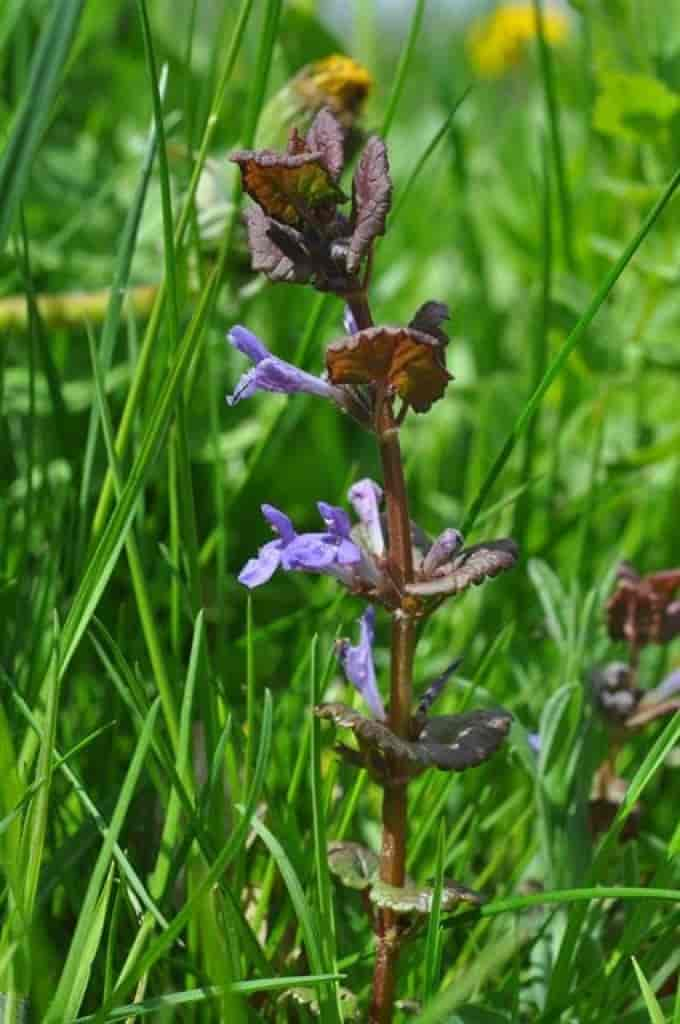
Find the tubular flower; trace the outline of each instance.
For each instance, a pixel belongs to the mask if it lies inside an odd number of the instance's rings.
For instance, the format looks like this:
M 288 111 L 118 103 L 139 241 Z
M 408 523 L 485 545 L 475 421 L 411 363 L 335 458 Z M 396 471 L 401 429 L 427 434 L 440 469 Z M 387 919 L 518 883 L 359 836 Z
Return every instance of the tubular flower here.
M 228 405 L 234 405 L 243 399 L 250 397 L 258 391 L 265 391 L 288 394 L 304 392 L 334 401 L 339 405 L 344 406 L 344 395 L 340 389 L 329 384 L 321 378 L 302 370 L 270 353 L 263 342 L 252 332 L 243 326 L 237 325 L 232 328 L 227 337 L 230 344 L 248 357 L 254 366 L 242 375 L 232 395 L 227 398 Z
M 369 606 L 359 620 L 360 628 L 360 639 L 358 645 L 353 646 L 345 639 L 338 641 L 337 648 L 338 657 L 346 677 L 360 693 L 376 719 L 385 720 L 386 714 L 377 686 L 373 655 L 375 607 Z
M 536 37 L 538 29 L 535 11 L 531 3 L 506 3 L 499 6 L 490 14 L 474 22 L 468 35 L 467 48 L 471 62 L 481 77 L 498 78 L 519 64 L 523 59 L 527 45 Z M 564 13 L 553 6 L 548 6 L 542 17 L 545 39 L 549 45 L 559 45 L 567 38 L 570 23 Z

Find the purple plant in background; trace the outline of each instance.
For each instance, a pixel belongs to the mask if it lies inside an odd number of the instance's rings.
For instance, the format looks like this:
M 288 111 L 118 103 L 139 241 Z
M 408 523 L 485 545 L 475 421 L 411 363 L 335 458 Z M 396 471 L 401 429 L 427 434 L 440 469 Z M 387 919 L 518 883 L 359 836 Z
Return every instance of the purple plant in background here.
M 318 377 L 272 354 L 262 340 L 242 325 L 232 328 L 228 342 L 252 362 L 228 400 L 232 406 L 258 392 L 307 393 L 328 400 L 374 435 L 382 467 L 382 483 L 363 478 L 352 485 L 347 496 L 358 520 L 353 524 L 345 509 L 320 501 L 316 504 L 325 528 L 316 532 L 298 532 L 286 514 L 268 504 L 261 510 L 275 534 L 241 570 L 238 580 L 250 589 L 264 585 L 278 569 L 331 576 L 363 602 L 357 645 L 341 639 L 336 650 L 342 669 L 371 712 L 370 718 L 341 703 L 320 704 L 314 713 L 351 732 L 357 745 L 335 748 L 352 764 L 364 767 L 383 789 L 383 840 L 380 858 L 357 843 L 333 844 L 329 865 L 348 886 L 370 889 L 377 946 L 370 1022 L 384 1024 L 392 1020 L 399 954 L 410 914 L 430 912 L 433 892 L 409 880 L 405 874 L 408 782 L 424 770 L 461 771 L 482 763 L 500 747 L 508 731 L 511 716 L 502 709 L 475 710 L 461 715 L 430 716 L 429 709 L 455 665 L 434 682 L 414 707 L 413 672 L 418 626 L 446 601 L 514 566 L 518 554 L 516 544 L 507 538 L 465 546 L 461 533 L 451 526 L 432 539 L 411 519 L 400 447 L 400 427 L 409 413 L 423 414 L 443 397 L 452 378 L 446 366 L 448 308 L 441 302 L 425 301 L 406 326 L 374 325 L 368 299 L 374 245 L 387 228 L 392 192 L 386 146 L 377 136 L 368 138 L 355 170 L 348 195 L 340 184 L 345 161 L 343 130 L 328 109 L 320 111 L 304 138 L 294 131 L 284 154 L 268 150 L 235 152 L 232 157 L 240 169 L 244 191 L 255 201 L 245 213 L 253 267 L 274 282 L 309 285 L 343 299 L 345 335 L 327 346 L 324 375 Z M 391 620 L 390 694 L 387 707 L 380 694 L 373 658 L 377 604 L 386 610 Z M 442 903 L 448 909 L 463 901 L 478 903 L 481 898 L 457 882 L 447 882 Z M 358 883 L 352 865 L 365 873 Z M 366 864 L 376 864 L 369 880 Z
M 621 747 L 632 734 L 657 719 L 680 710 L 680 670 L 673 671 L 656 687 L 646 690 L 639 685 L 639 660 L 641 648 L 649 644 L 666 644 L 680 634 L 680 601 L 674 596 L 680 588 L 680 569 L 664 570 L 642 577 L 629 562 L 622 562 L 617 570 L 615 591 L 607 601 L 605 610 L 609 635 L 613 641 L 624 641 L 628 648 L 628 660 L 611 662 L 592 671 L 591 684 L 594 702 L 607 728 L 609 751 L 595 773 L 591 795 L 591 828 L 594 833 L 607 830 L 627 792 L 627 782 L 617 774 L 616 761 Z M 622 837 L 627 838 L 636 835 L 640 807 L 627 823 Z

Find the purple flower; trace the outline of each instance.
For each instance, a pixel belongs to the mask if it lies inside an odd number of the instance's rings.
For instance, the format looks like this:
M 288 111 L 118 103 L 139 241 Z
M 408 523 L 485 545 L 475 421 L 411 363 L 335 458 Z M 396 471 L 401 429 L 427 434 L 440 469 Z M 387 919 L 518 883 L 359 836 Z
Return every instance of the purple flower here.
M 301 370 L 284 360 L 272 355 L 261 340 L 245 327 L 237 325 L 233 327 L 227 336 L 229 342 L 252 361 L 253 367 L 242 375 L 232 395 L 227 397 L 228 405 L 234 405 L 241 400 L 250 397 L 258 391 L 264 391 L 288 394 L 303 392 L 332 400 L 344 407 L 345 397 L 342 390 L 329 384 L 321 378 Z
M 464 539 L 461 533 L 455 528 L 447 528 L 434 540 L 423 561 L 422 570 L 428 576 L 432 574 L 443 565 L 450 561 L 452 555 L 463 547 Z
M 256 557 L 249 560 L 241 571 L 238 578 L 241 583 L 250 588 L 258 587 L 268 581 L 279 566 L 288 571 L 303 571 L 333 575 L 349 585 L 353 582 L 355 568 L 362 560 L 362 552 L 349 536 L 350 522 L 343 510 L 319 502 L 319 508 L 328 528 L 326 532 L 297 534 L 288 516 L 267 503 L 262 506 L 262 513 L 280 538 L 263 545 Z
M 358 645 L 352 646 L 347 639 L 339 641 L 337 647 L 338 657 L 347 678 L 357 689 L 376 718 L 383 721 L 386 717 L 385 710 L 377 686 L 372 650 L 374 639 L 375 609 L 370 605 L 359 620 L 360 628 L 360 637 Z
M 354 484 L 348 492 L 349 499 L 364 529 L 367 541 L 367 545 L 372 553 L 381 557 L 385 551 L 385 544 L 380 515 L 380 508 L 383 492 L 379 485 L 370 479 L 366 478 Z
M 355 318 L 348 304 L 346 305 L 343 312 L 343 324 L 346 334 L 351 335 L 358 333 L 358 326 Z
M 657 704 L 674 698 L 680 691 L 680 669 L 676 669 L 663 680 L 659 685 L 645 693 L 642 698 L 644 705 Z

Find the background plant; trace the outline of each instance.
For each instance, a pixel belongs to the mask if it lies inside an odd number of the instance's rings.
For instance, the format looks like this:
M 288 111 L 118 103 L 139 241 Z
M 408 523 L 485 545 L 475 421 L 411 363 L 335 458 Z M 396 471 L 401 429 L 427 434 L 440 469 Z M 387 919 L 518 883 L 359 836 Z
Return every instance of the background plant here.
M 223 335 L 233 322 L 247 322 L 279 356 L 311 366 L 315 345 L 338 335 L 342 304 L 262 286 L 247 272 L 227 176 L 227 245 L 199 245 L 189 186 L 207 126 L 211 159 L 254 142 L 260 109 L 301 66 L 340 49 L 361 60 L 375 80 L 361 124 L 387 133 L 395 188 L 394 222 L 376 257 L 375 316 L 405 323 L 425 296 L 435 295 L 452 308 L 451 355 L 456 400 L 435 406 L 425 431 L 403 430 L 414 517 L 432 533 L 445 521 L 462 526 L 495 459 L 511 435 L 517 443 L 476 518 L 480 535 L 514 535 L 536 571 L 520 570 L 437 616 L 420 647 L 422 679 L 433 678 L 462 650 L 467 657 L 441 711 L 493 694 L 523 725 L 549 739 L 536 760 L 515 729 L 512 757 L 417 791 L 410 871 L 422 879 L 436 874 L 438 819 L 447 823 L 441 857 L 446 872 L 493 896 L 477 917 L 441 930 L 441 970 L 430 987 L 420 944 L 403 963 L 402 990 L 427 1001 L 421 1019 L 649 1020 L 650 1010 L 629 959 L 633 953 L 666 1017 L 673 1017 L 678 843 L 674 772 L 665 759 L 675 739 L 673 719 L 636 735 L 619 767 L 647 808 L 640 838 L 622 855 L 611 842 L 597 861 L 583 825 L 595 752 L 583 695 L 588 668 L 612 658 L 600 613 L 614 565 L 625 555 L 643 572 L 680 564 L 675 515 L 678 499 L 676 208 L 668 205 L 520 435 L 511 434 L 538 382 L 677 169 L 678 13 L 668 4 L 579 5 L 564 45 L 546 52 L 531 40 L 521 60 L 495 83 L 474 79 L 465 54 L 463 17 L 417 5 L 410 22 L 387 27 L 368 3 L 332 42 L 308 20 L 309 5 L 252 2 L 226 7 L 151 4 L 149 33 L 166 121 L 154 161 L 150 64 L 138 6 L 63 2 L 6 4 L 0 16 L 3 68 L 2 291 L 34 295 L 37 304 L 3 322 L 2 453 L 2 863 L 6 886 L 32 897 L 31 919 L 3 934 L 3 987 L 12 961 L 27 980 L 37 1016 L 62 1020 L 138 1001 L 169 1020 L 310 1014 L 304 1006 L 263 993 L 268 984 L 299 988 L 290 976 L 322 973 L 328 965 L 315 940 L 326 924 L 311 849 L 314 805 L 328 807 L 327 833 L 375 844 L 376 796 L 339 763 L 325 764 L 310 724 L 300 728 L 312 696 L 334 672 L 330 655 L 339 618 L 348 634 L 357 609 L 340 604 L 330 581 L 283 576 L 265 589 L 250 621 L 234 574 L 266 536 L 252 509 L 264 499 L 283 506 L 304 529 L 318 494 L 339 505 L 357 466 L 377 476 L 370 444 L 320 403 L 263 396 L 230 411 L 221 404 L 242 370 L 242 356 L 227 353 Z M 361 1000 L 370 979 L 370 939 L 356 904 L 336 902 L 337 967 L 349 970 Z M 90 309 L 96 359 L 91 358 L 86 324 L 68 308 L 39 317 L 43 294 L 105 291 L 112 305 Z M 149 318 L 118 307 L 115 283 L 158 286 L 165 265 L 165 300 Z M 678 650 L 672 646 L 642 651 L 641 668 L 652 686 L 674 668 Z M 578 890 L 538 912 L 534 884 Z M 118 445 L 120 500 L 115 500 L 113 444 L 126 404 L 124 445 Z M 267 813 L 252 843 L 243 822 L 262 799 Z M 592 885 L 617 886 L 617 903 L 591 899 Z M 19 110 L 34 65 L 31 102 Z M 233 903 L 235 877 L 247 902 Z

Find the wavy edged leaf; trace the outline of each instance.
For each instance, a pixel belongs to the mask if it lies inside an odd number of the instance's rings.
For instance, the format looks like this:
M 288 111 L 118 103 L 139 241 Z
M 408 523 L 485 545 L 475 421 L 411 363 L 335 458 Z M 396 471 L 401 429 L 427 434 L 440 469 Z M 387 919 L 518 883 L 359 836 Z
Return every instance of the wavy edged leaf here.
M 464 549 L 449 562 L 436 569 L 431 579 L 409 585 L 405 588 L 409 593 L 421 596 L 456 595 L 473 585 L 478 585 L 485 581 L 513 568 L 519 556 L 518 546 L 510 537 L 481 543 Z
M 328 844 L 328 863 L 329 869 L 346 887 L 361 890 L 368 889 L 377 877 L 379 866 L 379 857 L 373 851 L 359 843 L 350 841 L 333 841 Z
M 319 717 L 330 719 L 337 726 L 352 730 L 363 749 L 408 760 L 421 768 L 434 767 L 444 771 L 461 771 L 479 765 L 499 749 L 509 730 L 512 716 L 504 709 L 478 710 L 459 715 L 437 716 L 427 719 L 417 740 L 405 740 L 395 735 L 386 724 L 367 718 L 353 709 L 337 702 L 315 706 L 314 713 Z
M 442 397 L 449 381 L 453 378 L 445 366 L 442 345 L 429 334 L 403 327 L 387 327 L 381 326 L 363 330 L 334 342 L 327 348 L 326 363 L 330 379 L 333 384 L 371 385 L 385 388 L 390 393 L 398 395 L 418 412 L 426 412 L 436 400 Z
M 477 710 L 458 715 L 430 717 L 427 721 L 416 744 L 426 762 L 442 770 L 460 771 L 481 764 L 497 751 L 507 736 L 512 719 L 511 715 L 503 709 Z
M 306 145 L 308 150 L 320 153 L 322 162 L 334 181 L 338 179 L 344 167 L 344 137 L 342 127 L 328 107 L 319 111 L 311 125 L 306 137 Z
M 386 221 L 391 205 L 392 193 L 392 184 L 389 172 L 389 163 L 385 143 L 378 136 L 372 136 L 366 143 L 353 178 L 353 196 L 352 217 L 353 229 L 347 257 L 347 268 L 350 273 L 356 272 L 364 255 L 376 237 L 385 233 Z
M 255 205 L 246 211 L 245 216 L 252 270 L 265 274 L 272 282 L 305 283 L 311 279 L 312 269 L 300 235 L 294 228 L 276 223 L 266 216 L 259 206 Z
M 441 323 L 450 318 L 450 312 L 447 304 L 434 300 L 429 300 L 421 305 L 414 316 L 408 324 L 409 328 L 431 335 L 444 347 L 448 343 L 448 336 L 440 327 Z
M 266 214 L 286 224 L 294 226 L 301 222 L 301 205 L 313 209 L 318 206 L 343 201 L 345 197 L 324 165 L 322 152 L 298 152 L 282 154 L 271 150 L 242 150 L 231 153 L 230 160 L 236 163 L 241 171 L 243 188 L 258 204 Z
M 373 886 L 370 893 L 370 900 L 379 907 L 393 910 L 399 913 L 409 913 L 430 914 L 433 905 L 434 891 L 432 887 L 418 885 L 408 879 L 405 887 L 396 887 L 379 880 Z M 480 906 L 484 901 L 484 897 L 479 893 L 454 881 L 444 879 L 441 895 L 441 909 L 448 911 L 455 909 L 459 904 L 464 903 Z
M 303 1007 L 315 1017 L 321 1017 L 321 1006 L 313 988 L 297 986 L 288 989 L 279 996 L 277 1002 L 281 1003 L 290 1000 L 298 1006 Z M 357 996 L 347 988 L 339 987 L 338 995 L 342 1011 L 342 1018 L 344 1021 L 361 1020 Z

